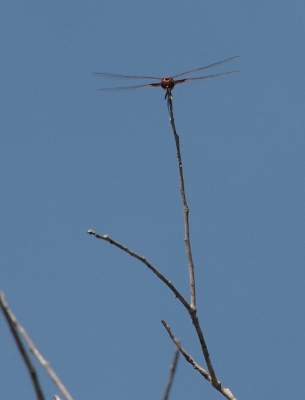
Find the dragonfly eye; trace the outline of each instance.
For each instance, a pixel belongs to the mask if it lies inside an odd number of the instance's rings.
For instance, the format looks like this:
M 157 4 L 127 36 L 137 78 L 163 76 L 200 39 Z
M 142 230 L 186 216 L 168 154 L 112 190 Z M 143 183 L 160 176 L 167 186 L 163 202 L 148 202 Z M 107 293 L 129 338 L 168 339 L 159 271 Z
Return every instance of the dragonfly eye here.
M 169 77 L 167 77 L 162 79 L 161 84 L 162 88 L 166 90 L 167 89 L 173 89 L 173 88 L 175 84 L 174 79 Z

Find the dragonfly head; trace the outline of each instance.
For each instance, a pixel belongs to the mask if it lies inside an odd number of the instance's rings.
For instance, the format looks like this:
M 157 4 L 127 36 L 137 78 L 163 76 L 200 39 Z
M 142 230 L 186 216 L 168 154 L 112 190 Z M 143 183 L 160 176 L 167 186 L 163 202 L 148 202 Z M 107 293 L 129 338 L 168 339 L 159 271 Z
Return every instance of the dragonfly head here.
M 163 78 L 161 82 L 161 86 L 164 90 L 169 91 L 167 90 L 172 90 L 174 88 L 175 84 L 175 83 L 174 79 L 170 77 L 165 77 L 167 78 Z
M 165 98 L 166 99 L 170 97 L 171 95 L 171 91 L 174 87 L 175 86 L 175 82 L 173 78 L 169 77 L 165 77 L 167 78 L 163 78 L 161 82 L 161 87 L 166 91 Z

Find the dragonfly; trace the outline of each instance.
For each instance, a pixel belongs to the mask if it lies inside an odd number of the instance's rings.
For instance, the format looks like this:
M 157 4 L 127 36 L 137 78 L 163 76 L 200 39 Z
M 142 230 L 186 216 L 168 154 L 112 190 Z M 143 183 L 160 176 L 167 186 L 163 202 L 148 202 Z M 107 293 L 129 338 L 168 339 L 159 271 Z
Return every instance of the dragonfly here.
M 179 84 L 195 82 L 217 78 L 223 77 L 237 73 L 239 71 L 234 71 L 209 75 L 201 76 L 199 77 L 181 78 L 180 77 L 187 74 L 198 71 L 203 70 L 221 65 L 239 57 L 236 56 L 202 67 L 186 71 L 173 76 L 164 78 L 148 76 L 123 75 L 107 73 L 97 72 L 92 74 L 99 76 L 103 78 L 118 79 L 150 79 L 157 80 L 160 82 L 142 84 L 138 85 L 118 87 L 106 88 L 99 89 L 99 92 L 107 92 L 126 91 L 144 89 L 160 87 L 166 90 L 165 99 L 171 97 L 171 92 L 175 86 Z

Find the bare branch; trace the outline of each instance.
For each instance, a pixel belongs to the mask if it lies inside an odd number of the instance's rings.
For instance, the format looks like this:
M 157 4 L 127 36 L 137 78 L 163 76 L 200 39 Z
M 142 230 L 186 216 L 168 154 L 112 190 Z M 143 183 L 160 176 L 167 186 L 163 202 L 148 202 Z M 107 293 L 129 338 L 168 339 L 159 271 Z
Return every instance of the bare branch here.
M 197 312 L 196 311 L 192 313 L 190 313 L 191 318 L 199 339 L 201 346 L 202 351 L 208 368 L 209 372 L 211 376 L 211 380 L 214 387 L 218 389 L 218 387 L 220 383 L 217 378 L 211 361 L 204 336 L 200 326 L 199 320 L 197 316 Z
M 211 376 L 212 384 L 217 388 L 219 382 L 216 376 L 209 354 L 205 340 L 200 325 L 199 321 L 196 314 L 196 310 L 192 309 L 190 306 L 177 289 L 173 286 L 171 282 L 167 279 L 150 263 L 143 257 L 132 251 L 126 247 L 112 239 L 107 235 L 102 236 L 90 229 L 87 233 L 112 244 L 124 251 L 133 257 L 137 259 L 143 263 L 163 282 L 172 290 L 175 295 L 181 302 L 187 310 L 191 318 L 199 339 L 201 346 L 202 351 L 207 364 L 208 369 Z
M 173 382 L 177 367 L 178 363 L 179 355 L 179 349 L 176 345 L 176 347 L 173 359 L 172 364 L 170 367 L 170 374 L 165 390 L 164 395 L 162 400 L 168 400 L 171 387 L 172 387 Z
M 179 350 L 186 360 L 188 362 L 207 380 L 211 383 L 211 377 L 207 371 L 203 368 L 198 365 L 194 360 L 186 351 L 181 345 L 179 340 L 175 337 L 170 328 L 168 324 L 162 319 L 161 321 L 163 325 L 167 331 L 169 335 Z
M 10 311 L 4 297 L 4 293 L 0 291 L 0 305 L 4 315 L 10 328 L 20 353 L 25 363 L 31 378 L 36 394 L 37 400 L 45 400 L 39 381 L 38 376 L 36 370 L 31 361 L 24 346 L 20 337 L 17 330 L 17 324 L 15 318 Z
M 17 329 L 24 338 L 28 345 L 31 352 L 35 355 L 38 360 L 46 370 L 49 375 L 55 384 L 63 394 L 67 400 L 73 400 L 72 396 L 69 393 L 52 368 L 51 369 L 50 363 L 45 360 L 36 347 L 32 341 L 23 327 L 19 323 L 15 317 L 5 301 L 3 292 L 0 293 L 0 303 L 1 307 L 10 326 L 15 339 L 14 331 L 18 337 Z M 44 400 L 44 397 L 38 397 L 39 400 Z M 17 346 L 19 347 L 19 342 Z M 19 349 L 21 353 L 21 349 L 19 348 Z M 24 357 L 23 352 L 22 355 Z
M 145 258 L 134 252 L 129 249 L 121 244 L 117 242 L 112 239 L 107 235 L 102 236 L 92 230 L 88 230 L 87 233 L 91 235 L 94 235 L 96 238 L 104 240 L 114 245 L 127 253 L 131 256 L 137 259 L 146 265 L 160 280 L 168 286 L 175 295 L 185 307 L 189 312 L 190 310 L 190 306 L 188 303 L 180 293 L 171 282 L 171 281 L 167 279 L 149 262 Z
M 230 400 L 237 400 L 236 398 L 228 388 L 224 388 L 219 381 L 217 386 L 214 385 L 212 381 L 211 375 L 194 360 L 189 353 L 187 353 L 185 349 L 181 346 L 180 341 L 175 337 L 168 324 L 163 320 L 161 320 L 162 323 L 171 338 L 179 350 L 186 360 L 188 362 L 207 380 L 225 397 Z
M 182 199 L 184 214 L 185 236 L 185 242 L 188 260 L 189 276 L 190 280 L 190 284 L 191 300 L 190 305 L 193 310 L 196 310 L 196 291 L 195 284 L 194 265 L 193 261 L 190 241 L 189 220 L 189 210 L 186 198 L 184 181 L 182 160 L 181 156 L 180 147 L 180 140 L 176 130 L 174 119 L 173 111 L 172 96 L 170 92 L 167 95 L 167 102 L 170 115 L 170 120 L 174 135 L 176 147 L 178 164 L 179 173 L 180 181 L 180 190 Z
M 200 367 L 182 347 L 176 343 L 177 339 L 170 333 L 170 329 L 164 322 L 165 326 L 179 350 L 184 356 L 205 378 L 210 381 L 213 386 L 226 397 L 231 400 L 235 399 L 235 398 L 229 389 L 223 388 L 220 382 L 217 378 L 210 357 L 201 327 L 197 316 L 196 301 L 196 293 L 194 267 L 191 248 L 189 224 L 189 210 L 186 199 L 183 171 L 182 158 L 180 148 L 180 140 L 176 130 L 173 112 L 172 96 L 169 89 L 166 94 L 168 108 L 170 116 L 170 120 L 174 135 L 177 155 L 180 183 L 180 190 L 184 213 L 185 240 L 188 262 L 190 285 L 191 300 L 189 304 L 172 284 L 151 264 L 143 257 L 132 251 L 119 243 L 114 241 L 107 235 L 102 236 L 91 230 L 88 231 L 89 234 L 93 235 L 97 238 L 107 241 L 141 261 L 159 277 L 173 292 L 185 307 L 189 313 L 196 331 L 207 366 L 209 373 Z
M 192 257 L 192 253 L 191 249 L 189 227 L 189 210 L 186 199 L 184 183 L 183 169 L 181 156 L 180 147 L 179 137 L 177 133 L 174 120 L 172 98 L 173 100 L 171 93 L 168 93 L 167 98 L 167 103 L 170 116 L 170 120 L 174 135 L 176 146 L 178 163 L 180 180 L 180 189 L 184 211 L 185 233 L 185 241 L 188 259 L 189 272 L 190 280 L 191 302 L 191 309 L 189 312 L 196 330 L 207 365 L 209 372 L 211 376 L 213 386 L 217 387 L 219 385 L 209 354 L 205 340 L 197 317 L 196 302 L 195 277 L 194 272 L 194 265 Z

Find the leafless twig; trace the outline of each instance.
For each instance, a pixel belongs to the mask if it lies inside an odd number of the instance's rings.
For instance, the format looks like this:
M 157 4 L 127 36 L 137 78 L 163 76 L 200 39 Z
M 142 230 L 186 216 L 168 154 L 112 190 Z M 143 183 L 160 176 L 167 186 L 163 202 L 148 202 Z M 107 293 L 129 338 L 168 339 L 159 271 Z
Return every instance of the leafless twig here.
M 182 161 L 180 149 L 180 142 L 179 137 L 176 130 L 174 119 L 173 110 L 172 96 L 170 91 L 167 96 L 167 103 L 170 116 L 170 121 L 174 135 L 176 146 L 178 165 L 179 169 L 180 183 L 180 189 L 182 200 L 184 212 L 185 232 L 185 241 L 188 259 L 189 273 L 190 281 L 191 299 L 191 303 L 189 312 L 196 330 L 201 346 L 207 365 L 209 372 L 211 376 L 212 383 L 215 387 L 219 386 L 219 382 L 216 376 L 209 354 L 205 340 L 199 322 L 197 315 L 196 302 L 196 293 L 195 284 L 194 265 L 192 255 L 190 240 L 189 225 L 189 210 L 186 199 L 184 181 Z
M 146 260 L 146 258 L 132 251 L 128 248 L 119 243 L 112 239 L 107 235 L 101 235 L 92 230 L 88 230 L 87 233 L 91 235 L 94 235 L 96 238 L 101 239 L 110 243 L 114 245 L 127 253 L 131 256 L 137 259 L 146 265 L 158 278 L 168 286 L 175 295 L 178 298 L 188 311 L 189 311 L 190 307 L 188 303 L 180 293 L 171 282 L 171 281 L 165 278 L 151 263 Z
M 229 388 L 224 388 L 219 381 L 217 386 L 214 385 L 212 381 L 211 375 L 194 360 L 186 351 L 181 345 L 179 340 L 175 337 L 168 324 L 163 320 L 161 320 L 162 323 L 165 328 L 169 334 L 169 335 L 179 350 L 186 360 L 188 362 L 207 380 L 222 394 L 228 399 L 231 400 L 237 400 L 232 393 Z
M 17 323 L 15 318 L 10 311 L 4 297 L 4 293 L 0 291 L 0 305 L 4 315 L 10 328 L 18 348 L 23 359 L 25 363 L 29 373 L 35 390 L 36 396 L 38 400 L 45 400 L 39 381 L 38 376 L 36 370 L 31 361 L 23 344 L 18 332 L 17 327 Z
M 181 345 L 179 340 L 175 338 L 174 334 L 172 333 L 171 329 L 167 323 L 162 319 L 161 321 L 163 325 L 167 331 L 172 340 L 186 360 L 188 362 L 207 380 L 211 383 L 211 377 L 208 372 L 197 364 L 194 360 L 186 351 Z
M 207 366 L 209 373 L 196 364 L 193 364 L 194 368 L 198 369 L 206 379 L 210 381 L 213 386 L 230 400 L 234 400 L 235 398 L 229 389 L 225 389 L 217 378 L 210 357 L 201 327 L 197 316 L 194 265 L 193 261 L 190 241 L 189 220 L 189 210 L 186 199 L 182 161 L 180 149 L 180 140 L 176 130 L 173 112 L 172 96 L 169 90 L 166 95 L 168 108 L 170 116 L 170 120 L 174 135 L 175 140 L 178 164 L 180 181 L 180 191 L 184 210 L 185 242 L 188 261 L 190 284 L 191 300 L 190 305 L 172 284 L 169 280 L 164 277 L 156 268 L 143 257 L 117 242 L 112 239 L 107 235 L 101 235 L 90 229 L 88 233 L 95 236 L 95 237 L 109 242 L 145 264 L 153 273 L 167 285 L 181 302 L 187 310 L 191 318 L 199 339 L 201 347 Z M 189 357 L 188 361 L 191 362 L 192 358 L 185 352 L 181 346 L 178 346 L 181 353 L 185 356 Z
M 19 323 L 5 301 L 3 291 L 0 294 L 0 304 L 3 312 L 11 328 L 14 337 L 17 343 L 19 349 L 26 363 L 33 381 L 32 375 L 33 369 L 31 369 L 26 360 L 25 357 L 26 352 L 19 337 L 17 330 L 23 337 L 27 343 L 31 352 L 35 355 L 38 360 L 46 370 L 49 375 L 55 384 L 63 394 L 67 400 L 73 400 L 72 396 L 69 393 L 52 368 L 51 369 L 50 363 L 45 360 L 36 347 L 32 341 L 23 327 Z M 40 400 L 44 400 L 44 397 L 36 397 Z
M 197 311 L 191 308 L 189 304 L 171 282 L 171 281 L 164 277 L 151 263 L 146 260 L 146 258 L 132 251 L 128 248 L 110 238 L 107 234 L 103 236 L 99 234 L 92 230 L 88 230 L 87 234 L 93 235 L 97 238 L 108 242 L 114 245 L 140 261 L 146 265 L 159 279 L 167 285 L 186 308 L 191 318 L 199 339 L 204 357 L 205 358 L 211 379 L 212 384 L 217 388 L 220 384 L 218 380 L 214 371 L 207 347 L 205 339 L 202 331 L 200 325 L 197 315 Z
M 178 363 L 179 355 L 179 349 L 176 345 L 176 347 L 172 363 L 170 367 L 170 373 L 169 377 L 165 390 L 164 395 L 162 400 L 168 400 L 171 387 L 172 387 L 173 382 L 177 367 Z
M 182 200 L 184 213 L 185 235 L 185 242 L 188 260 L 189 275 L 190 281 L 191 300 L 190 305 L 193 310 L 196 310 L 196 291 L 195 284 L 194 265 L 193 261 L 190 241 L 189 220 L 189 209 L 187 203 L 185 191 L 184 179 L 183 172 L 183 167 L 180 149 L 180 140 L 176 130 L 174 119 L 173 110 L 172 97 L 171 93 L 168 93 L 167 100 L 168 107 L 170 115 L 170 120 L 174 135 L 176 147 L 178 164 L 179 173 L 180 181 L 180 189 Z

